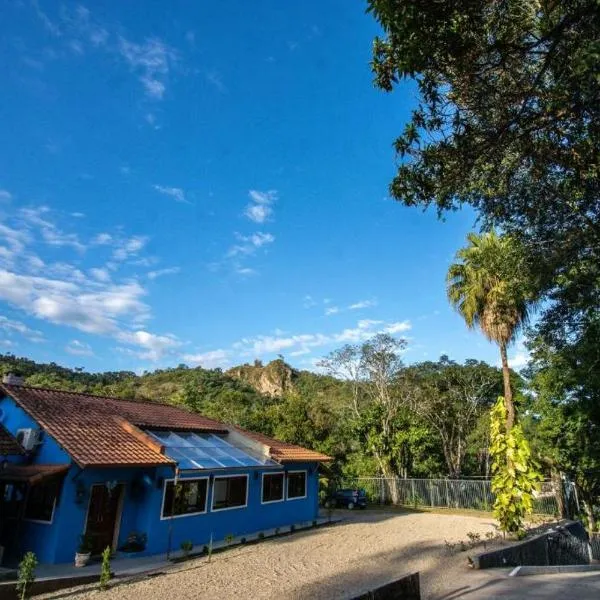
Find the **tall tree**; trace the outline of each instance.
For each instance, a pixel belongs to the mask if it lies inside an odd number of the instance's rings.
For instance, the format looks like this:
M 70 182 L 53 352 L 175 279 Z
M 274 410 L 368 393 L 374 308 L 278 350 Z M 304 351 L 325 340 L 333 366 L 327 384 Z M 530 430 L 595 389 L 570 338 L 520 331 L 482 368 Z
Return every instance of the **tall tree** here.
M 352 392 L 348 408 L 352 415 L 355 430 L 376 461 L 380 471 L 384 477 L 390 479 L 396 477 L 401 473 L 403 460 L 403 432 L 400 426 L 402 411 L 408 408 L 414 388 L 402 375 L 402 363 L 399 352 L 406 346 L 405 340 L 398 340 L 387 334 L 379 334 L 359 345 L 347 345 L 324 358 L 319 365 L 332 374 L 346 378 L 350 383 Z M 398 491 L 395 485 L 390 485 L 388 491 L 394 503 L 398 502 Z
M 391 186 L 391 195 L 406 205 L 435 206 L 441 213 L 466 203 L 476 208 L 485 226 L 498 226 L 523 242 L 543 281 L 547 302 L 536 333 L 546 345 L 560 348 L 586 372 L 597 371 L 597 359 L 587 342 L 597 338 L 600 304 L 600 80 L 597 75 L 600 50 L 600 6 L 597 0 L 451 0 L 416 1 L 412 0 L 369 0 L 370 9 L 385 33 L 374 41 L 373 64 L 376 85 L 389 92 L 403 79 L 415 80 L 418 90 L 418 102 L 411 119 L 395 143 L 400 165 Z M 586 377 L 585 385 L 595 383 Z
M 493 404 L 497 398 L 502 387 L 502 377 L 497 369 L 477 360 L 468 360 L 462 365 L 451 360 L 446 356 L 442 356 L 439 361 L 420 363 L 407 368 L 413 377 L 417 390 L 411 405 L 412 410 L 429 424 L 431 428 L 439 437 L 450 478 L 460 478 L 469 445 L 469 436 L 481 417 Z
M 457 261 L 450 266 L 447 276 L 447 291 L 449 300 L 463 318 L 469 328 L 479 328 L 485 336 L 499 346 L 503 373 L 504 389 L 508 432 L 515 422 L 515 413 L 507 353 L 507 348 L 521 329 L 528 321 L 530 308 L 535 297 L 531 280 L 527 275 L 527 267 L 519 246 L 511 236 L 499 236 L 494 231 L 480 235 L 472 233 L 468 235 L 468 245 L 458 251 L 456 255 Z

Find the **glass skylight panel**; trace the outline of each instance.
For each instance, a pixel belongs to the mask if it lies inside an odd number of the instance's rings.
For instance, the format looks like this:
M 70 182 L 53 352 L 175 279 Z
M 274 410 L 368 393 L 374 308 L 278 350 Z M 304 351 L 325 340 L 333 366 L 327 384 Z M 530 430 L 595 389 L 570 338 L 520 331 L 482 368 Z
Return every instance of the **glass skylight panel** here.
M 244 467 L 255 467 L 259 466 L 276 467 L 280 465 L 267 456 L 254 452 L 248 448 L 242 448 L 231 444 L 223 437 L 213 434 L 205 434 L 190 432 L 162 431 L 147 431 L 164 446 L 166 455 L 176 461 L 180 469 L 187 470 L 214 469 Z

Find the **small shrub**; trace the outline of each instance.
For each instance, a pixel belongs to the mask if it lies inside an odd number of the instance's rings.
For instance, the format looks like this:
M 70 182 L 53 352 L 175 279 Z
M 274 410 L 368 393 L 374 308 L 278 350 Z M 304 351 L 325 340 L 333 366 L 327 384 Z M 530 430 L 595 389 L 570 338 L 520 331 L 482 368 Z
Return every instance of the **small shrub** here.
M 258 535 L 258 539 L 262 539 L 261 540 L 265 538 L 265 534 L 262 532 L 261 531 Z
M 467 533 L 467 537 L 468 537 L 470 541 L 472 546 L 476 546 L 481 540 L 481 536 L 480 534 L 475 532 L 470 531 L 468 532 Z
M 450 554 L 452 554 L 455 548 L 456 544 L 448 541 L 449 540 L 444 540 L 445 544 L 446 551 Z
M 186 540 L 181 542 L 180 547 L 182 551 L 185 558 L 187 558 L 192 550 L 193 550 L 193 542 L 190 540 Z
M 208 554 L 209 549 L 208 545 L 204 545 L 202 549 L 202 553 L 204 554 Z
M 242 537 L 240 541 L 242 543 L 240 544 L 245 544 L 247 540 L 246 539 L 245 537 Z
M 463 541 L 461 540 L 459 543 L 459 548 L 461 552 L 468 550 L 468 548 L 467 544 Z
M 20 593 L 20 600 L 24 600 L 29 597 L 28 590 L 35 580 L 35 572 L 38 562 L 34 552 L 27 552 L 19 564 L 18 571 L 18 579 L 16 588 L 18 593 Z
M 107 546 L 102 553 L 102 561 L 100 577 L 100 590 L 106 590 L 111 577 L 110 558 L 111 560 L 111 548 Z
M 224 537 L 224 540 L 227 544 L 229 546 L 233 543 L 234 539 L 234 534 L 230 533 Z

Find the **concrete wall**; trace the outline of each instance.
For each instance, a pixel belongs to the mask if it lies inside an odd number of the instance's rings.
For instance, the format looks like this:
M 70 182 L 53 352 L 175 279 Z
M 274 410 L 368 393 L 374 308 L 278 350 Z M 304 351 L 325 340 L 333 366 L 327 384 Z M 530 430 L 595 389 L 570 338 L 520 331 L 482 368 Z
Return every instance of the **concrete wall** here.
M 307 497 L 302 499 L 285 499 L 280 502 L 261 504 L 263 470 L 235 469 L 202 472 L 194 475 L 184 475 L 180 479 L 192 479 L 196 477 L 209 477 L 207 497 L 207 510 L 205 514 L 180 516 L 169 519 L 161 519 L 161 511 L 166 480 L 174 477 L 172 467 L 138 468 L 81 469 L 73 463 L 65 477 L 55 508 L 52 523 L 47 524 L 24 521 L 20 524 L 21 552 L 34 551 L 41 563 L 59 563 L 72 561 L 81 535 L 85 528 L 91 488 L 95 484 L 116 482 L 124 484 L 124 494 L 118 528 L 118 546 L 122 545 L 132 531 L 146 533 L 148 540 L 145 555 L 166 552 L 171 538 L 171 549 L 178 550 L 182 541 L 190 540 L 196 545 L 208 544 L 211 534 L 214 541 L 222 540 L 229 534 L 237 536 L 316 519 L 318 515 L 318 473 L 316 464 L 302 464 L 286 467 L 279 470 L 305 470 L 307 474 Z M 248 475 L 248 507 L 215 511 L 211 510 L 214 475 Z M 44 433 L 42 445 L 33 457 L 33 462 L 39 464 L 66 464 L 72 461 L 54 439 Z M 22 427 L 37 427 L 36 423 L 9 398 L 4 398 L 0 403 L 4 416 L 4 424 L 11 433 Z

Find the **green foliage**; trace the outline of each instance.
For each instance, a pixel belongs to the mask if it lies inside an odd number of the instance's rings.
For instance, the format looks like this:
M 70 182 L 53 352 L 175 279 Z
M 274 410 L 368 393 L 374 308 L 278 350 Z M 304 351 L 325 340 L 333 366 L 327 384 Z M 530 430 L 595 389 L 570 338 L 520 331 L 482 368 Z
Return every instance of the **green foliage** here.
M 224 540 L 229 547 L 233 542 L 235 538 L 234 534 L 230 533 L 225 535 Z
M 192 541 L 190 540 L 181 541 L 180 548 L 183 553 L 184 557 L 186 557 L 187 558 L 193 549 L 194 545 Z
M 111 548 L 107 546 L 102 553 L 102 560 L 100 578 L 100 590 L 106 590 L 110 581 L 111 577 L 111 567 L 110 563 L 111 557 Z
M 537 469 L 537 465 L 532 457 L 529 445 L 523 434 L 521 424 L 514 425 L 507 433 L 506 426 L 506 410 L 503 397 L 499 397 L 497 402 L 490 412 L 490 427 L 491 439 L 490 452 L 492 459 L 492 479 L 491 488 L 496 497 L 494 505 L 494 514 L 502 531 L 522 536 L 524 532 L 524 518 L 533 511 L 533 493 L 539 490 L 539 483 L 542 478 Z
M 16 587 L 18 593 L 20 593 L 20 599 L 24 600 L 29 597 L 29 590 L 35 579 L 35 572 L 38 562 L 34 552 L 27 552 L 19 564 L 18 569 L 18 579 Z

